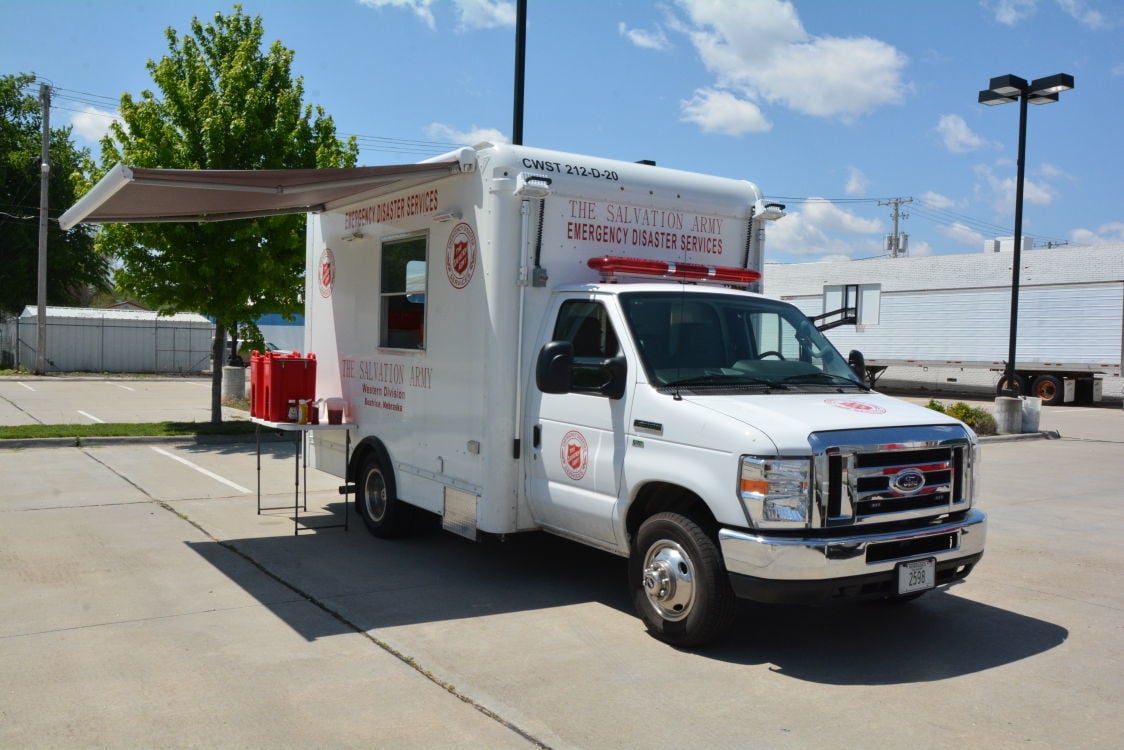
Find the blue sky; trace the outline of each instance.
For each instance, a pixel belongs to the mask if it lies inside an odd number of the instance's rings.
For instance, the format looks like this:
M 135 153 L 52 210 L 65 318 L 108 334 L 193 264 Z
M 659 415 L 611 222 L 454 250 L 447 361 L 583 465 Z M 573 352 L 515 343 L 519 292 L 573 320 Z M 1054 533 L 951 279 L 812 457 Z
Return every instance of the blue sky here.
M 1012 234 L 1018 127 L 1018 104 L 988 107 L 976 102 L 991 77 L 1011 73 L 1029 80 L 1061 72 L 1073 74 L 1077 85 L 1052 105 L 1029 108 L 1024 230 L 1037 243 L 1124 244 L 1124 5 L 1114 0 L 797 0 L 529 0 L 524 143 L 627 160 L 652 159 L 665 166 L 750 180 L 788 206 L 788 215 L 769 229 L 767 261 L 790 262 L 879 256 L 891 226 L 888 199 L 904 197 L 910 256 L 981 252 L 984 240 Z M 335 119 L 339 133 L 360 135 L 361 164 L 409 163 L 475 140 L 511 138 L 515 3 L 486 0 L 243 0 L 244 12 L 263 17 L 267 42 L 279 40 L 295 52 L 295 72 L 304 78 L 307 102 L 322 105 Z M 121 94 L 153 87 L 144 63 L 166 53 L 165 28 L 187 33 L 193 15 L 205 21 L 234 5 L 196 0 L 0 0 L 0 73 L 33 72 L 56 87 L 52 122 L 73 124 L 75 140 L 94 149 Z

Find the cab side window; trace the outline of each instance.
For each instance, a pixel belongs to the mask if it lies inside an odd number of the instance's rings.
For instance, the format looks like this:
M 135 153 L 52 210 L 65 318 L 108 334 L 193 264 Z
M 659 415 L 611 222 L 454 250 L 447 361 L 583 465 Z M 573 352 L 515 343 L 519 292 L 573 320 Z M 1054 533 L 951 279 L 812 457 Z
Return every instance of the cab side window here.
M 574 346 L 574 363 L 571 385 L 571 391 L 596 393 L 606 383 L 607 375 L 604 361 L 619 354 L 620 349 L 617 337 L 603 305 L 598 302 L 586 300 L 567 300 L 561 307 L 551 340 L 569 341 Z

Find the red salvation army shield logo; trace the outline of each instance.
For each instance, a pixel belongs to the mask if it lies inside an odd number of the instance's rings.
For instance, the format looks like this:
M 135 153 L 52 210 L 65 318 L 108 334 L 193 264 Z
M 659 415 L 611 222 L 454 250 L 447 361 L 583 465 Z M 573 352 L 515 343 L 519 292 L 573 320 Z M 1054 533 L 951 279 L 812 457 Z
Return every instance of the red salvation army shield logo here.
M 880 406 L 863 402 L 841 399 L 826 399 L 825 403 L 835 407 L 868 414 L 886 414 L 886 409 Z
M 334 255 L 330 249 L 326 247 L 322 252 L 319 259 L 317 267 L 317 278 L 318 288 L 322 297 L 327 298 L 331 296 L 336 271 Z
M 567 476 L 576 481 L 582 479 L 588 470 L 588 443 L 581 433 L 575 430 L 567 433 L 563 436 L 561 443 L 561 456 L 562 467 Z
M 448 240 L 446 252 L 446 269 L 448 278 L 452 286 L 457 289 L 462 289 L 468 285 L 473 275 L 477 261 L 477 242 L 474 231 L 469 224 L 462 222 L 454 227 Z

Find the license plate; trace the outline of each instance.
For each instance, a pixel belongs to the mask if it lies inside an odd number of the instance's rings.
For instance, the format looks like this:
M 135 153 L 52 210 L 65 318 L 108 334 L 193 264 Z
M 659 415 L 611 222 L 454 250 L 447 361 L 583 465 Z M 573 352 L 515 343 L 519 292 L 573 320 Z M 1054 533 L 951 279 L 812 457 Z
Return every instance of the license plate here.
M 901 563 L 898 567 L 898 582 L 897 590 L 899 595 L 934 588 L 936 583 L 935 558 L 926 559 Z

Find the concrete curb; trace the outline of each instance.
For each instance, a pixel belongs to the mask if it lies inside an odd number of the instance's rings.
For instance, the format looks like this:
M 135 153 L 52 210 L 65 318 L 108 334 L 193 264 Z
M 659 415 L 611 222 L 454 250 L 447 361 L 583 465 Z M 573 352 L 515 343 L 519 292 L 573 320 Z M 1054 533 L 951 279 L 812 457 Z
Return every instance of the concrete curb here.
M 1061 439 L 1060 433 L 1056 431 L 1041 431 L 1037 432 L 1014 434 L 1007 434 L 988 436 L 979 436 L 978 440 L 982 443 L 994 443 L 1018 441 L 1033 440 L 1039 439 L 1054 440 Z

